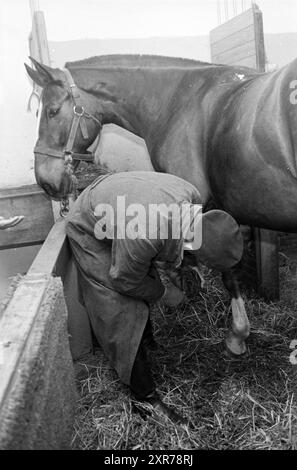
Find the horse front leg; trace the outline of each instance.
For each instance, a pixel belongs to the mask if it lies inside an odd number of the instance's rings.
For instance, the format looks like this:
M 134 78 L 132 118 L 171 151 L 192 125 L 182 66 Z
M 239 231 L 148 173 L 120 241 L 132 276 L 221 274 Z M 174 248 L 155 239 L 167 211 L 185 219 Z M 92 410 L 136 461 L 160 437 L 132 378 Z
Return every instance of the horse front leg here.
M 232 326 L 226 339 L 226 345 L 228 350 L 233 354 L 238 356 L 244 354 L 246 351 L 245 339 L 250 335 L 250 323 L 245 308 L 244 302 L 241 295 L 237 279 L 232 269 L 231 269 L 222 273 L 222 280 L 224 285 L 231 295 L 232 299 L 231 301 L 232 315 Z

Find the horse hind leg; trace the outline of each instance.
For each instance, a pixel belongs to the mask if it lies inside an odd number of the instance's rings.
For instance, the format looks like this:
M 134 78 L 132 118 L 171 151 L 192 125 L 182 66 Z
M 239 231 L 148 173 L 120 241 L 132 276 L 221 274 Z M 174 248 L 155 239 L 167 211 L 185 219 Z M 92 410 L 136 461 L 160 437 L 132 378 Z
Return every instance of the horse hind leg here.
M 231 304 L 232 314 L 232 326 L 225 341 L 227 349 L 233 354 L 237 356 L 244 354 L 246 351 L 245 339 L 250 335 L 250 325 L 243 300 L 241 296 L 237 280 L 232 270 L 228 270 L 222 274 L 222 279 L 226 288 L 232 296 Z

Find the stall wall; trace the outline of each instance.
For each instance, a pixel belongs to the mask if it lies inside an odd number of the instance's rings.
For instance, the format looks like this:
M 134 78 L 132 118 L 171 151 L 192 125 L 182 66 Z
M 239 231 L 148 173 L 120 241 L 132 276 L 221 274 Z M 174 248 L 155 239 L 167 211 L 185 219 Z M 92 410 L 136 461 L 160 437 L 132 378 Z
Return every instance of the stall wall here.
M 1 70 L 0 87 L 0 103 L 1 107 L 0 120 L 0 161 L 1 165 L 0 180 L 0 189 L 31 184 L 35 182 L 33 166 L 33 150 L 36 134 L 36 118 L 35 113 L 27 113 L 28 100 L 32 90 L 32 86 L 25 72 L 24 62 L 28 60 L 29 53 L 28 36 L 31 29 L 31 16 L 29 2 L 22 0 L 0 1 L 0 66 Z

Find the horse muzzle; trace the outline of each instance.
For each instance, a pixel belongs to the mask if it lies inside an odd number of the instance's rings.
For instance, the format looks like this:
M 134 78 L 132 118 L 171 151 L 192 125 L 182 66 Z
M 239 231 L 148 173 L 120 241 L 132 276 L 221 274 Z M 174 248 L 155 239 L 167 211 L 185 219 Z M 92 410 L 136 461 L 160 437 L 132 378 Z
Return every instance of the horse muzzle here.
M 37 153 L 35 153 L 35 175 L 37 183 L 52 199 L 60 200 L 72 194 L 75 188 L 76 180 L 73 174 L 64 164 L 63 160 L 58 160 L 53 163 L 52 161 Z

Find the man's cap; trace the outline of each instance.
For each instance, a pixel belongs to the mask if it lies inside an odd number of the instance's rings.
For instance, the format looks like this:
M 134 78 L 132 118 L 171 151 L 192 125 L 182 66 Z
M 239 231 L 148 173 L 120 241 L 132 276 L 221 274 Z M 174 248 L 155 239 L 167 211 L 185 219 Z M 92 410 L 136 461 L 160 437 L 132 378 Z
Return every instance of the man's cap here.
M 194 252 L 198 262 L 200 262 L 213 269 L 221 271 L 227 270 L 235 265 L 241 260 L 243 252 L 243 239 L 238 225 L 234 218 L 229 214 L 220 210 L 212 210 L 202 215 L 202 247 Z

